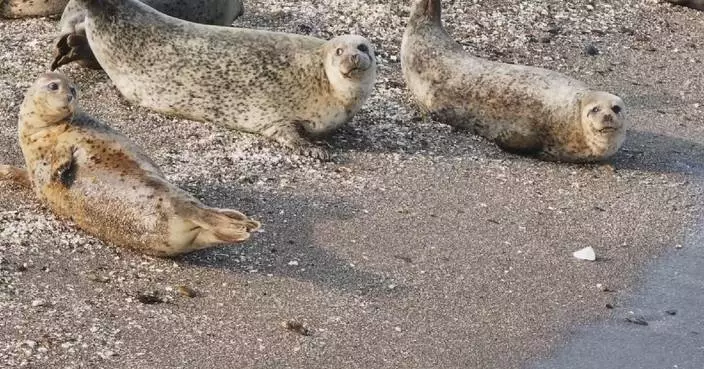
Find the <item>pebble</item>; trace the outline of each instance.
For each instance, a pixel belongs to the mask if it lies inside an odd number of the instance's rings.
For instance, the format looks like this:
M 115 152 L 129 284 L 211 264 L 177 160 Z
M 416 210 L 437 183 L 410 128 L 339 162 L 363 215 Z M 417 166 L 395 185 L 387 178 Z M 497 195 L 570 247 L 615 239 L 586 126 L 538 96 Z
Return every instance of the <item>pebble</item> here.
M 46 301 L 41 299 L 36 299 L 31 302 L 31 306 L 34 307 L 39 307 L 44 306 L 46 305 Z

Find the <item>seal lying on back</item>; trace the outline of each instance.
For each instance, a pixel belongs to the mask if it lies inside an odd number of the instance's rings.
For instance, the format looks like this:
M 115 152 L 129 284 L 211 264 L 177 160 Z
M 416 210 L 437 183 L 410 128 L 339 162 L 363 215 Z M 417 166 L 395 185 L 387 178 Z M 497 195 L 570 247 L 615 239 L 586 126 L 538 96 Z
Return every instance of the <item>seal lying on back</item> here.
M 33 17 L 37 17 L 55 15 L 61 13 L 69 0 L 0 0 L 0 17 L 10 18 Z
M 121 134 L 78 110 L 75 87 L 62 74 L 49 73 L 39 78 L 28 91 L 20 109 L 19 130 L 20 143 L 26 164 L 27 170 L 9 166 L 0 166 L 0 178 L 22 184 L 30 184 L 41 201 L 60 217 L 70 219 L 87 232 L 105 241 L 156 256 L 172 256 L 209 247 L 216 244 L 241 242 L 249 238 L 251 232 L 259 228 L 259 223 L 234 210 L 207 207 L 195 198 L 166 181 L 157 166 L 143 153 Z
M 59 23 L 60 34 L 54 50 L 55 58 L 51 66 L 51 70 L 55 70 L 61 66 L 75 61 L 86 68 L 101 69 L 91 50 L 86 37 L 84 25 L 85 15 L 85 8 L 74 0 L 70 0 L 65 8 Z M 244 11 L 242 0 L 140 0 L 145 4 L 165 14 L 191 22 L 215 25 L 230 26 L 236 18 L 242 15 Z
M 87 7 L 86 32 L 94 55 L 123 96 L 131 102 L 160 112 L 200 121 L 208 121 L 268 137 L 305 155 L 325 159 L 329 156 L 325 150 L 310 143 L 302 134 L 319 135 L 331 132 L 350 119 L 362 106 L 372 91 L 376 76 L 376 65 L 373 48 L 365 38 L 358 36 L 341 36 L 328 41 L 301 35 L 195 24 L 164 15 L 135 0 L 76 0 Z
M 407 84 L 420 107 L 437 120 L 451 125 L 466 128 L 494 142 L 506 151 L 535 156 L 548 160 L 575 162 L 601 161 L 615 154 L 624 141 L 626 128 L 623 121 L 624 102 L 618 97 L 609 93 L 590 90 L 582 83 L 555 72 L 539 68 L 494 62 L 471 56 L 447 34 L 441 23 L 441 0 L 416 0 L 403 38 L 401 52 L 402 71 Z

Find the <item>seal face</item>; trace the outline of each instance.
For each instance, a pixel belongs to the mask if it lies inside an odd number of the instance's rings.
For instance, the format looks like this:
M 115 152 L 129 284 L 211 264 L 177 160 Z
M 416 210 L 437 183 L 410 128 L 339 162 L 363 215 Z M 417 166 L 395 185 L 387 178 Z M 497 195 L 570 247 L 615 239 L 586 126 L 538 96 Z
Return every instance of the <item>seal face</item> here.
M 0 17 L 10 18 L 33 17 L 49 16 L 61 13 L 69 0 L 2 0 L 0 3 Z
M 445 32 L 441 22 L 441 5 L 439 0 L 416 0 L 402 41 L 401 60 L 404 78 L 419 107 L 438 121 L 467 129 L 492 141 L 506 151 L 526 155 L 534 155 L 546 160 L 577 162 L 601 161 L 615 154 L 625 140 L 624 103 L 619 97 L 605 92 L 592 91 L 583 83 L 556 72 L 540 68 L 495 62 L 471 56 Z
M 376 62 L 371 42 L 359 36 L 342 36 L 326 41 L 307 36 L 228 27 L 217 27 L 194 24 L 163 15 L 135 0 L 76 0 L 87 8 L 86 31 L 93 53 L 122 95 L 131 102 L 159 112 L 200 121 L 208 121 L 244 131 L 263 135 L 302 154 L 323 159 L 329 158 L 326 150 L 312 144 L 305 136 L 315 136 L 332 132 L 353 117 L 371 93 L 376 77 Z M 135 37 L 141 40 L 138 46 L 132 41 Z
M 101 69 L 91 50 L 86 37 L 84 21 L 86 9 L 74 0 L 70 0 L 65 8 L 59 23 L 60 29 L 60 34 L 56 43 L 54 53 L 55 58 L 50 69 L 55 70 L 63 65 L 75 62 L 84 67 L 94 69 Z M 143 3 L 164 14 L 191 22 L 214 25 L 230 26 L 236 18 L 242 15 L 244 11 L 242 0 L 142 0 Z
M 77 91 L 73 84 L 61 74 L 49 73 L 40 77 L 27 93 L 20 110 L 19 138 L 27 170 L 0 165 L 0 179 L 11 180 L 20 184 L 30 184 L 41 201 L 61 218 L 70 219 L 87 232 L 105 241 L 155 256 L 171 256 L 205 248 L 218 244 L 240 242 L 249 238 L 251 232 L 259 228 L 259 223 L 235 210 L 210 208 L 204 205 L 194 197 L 167 182 L 159 169 L 146 155 L 123 136 L 106 125 L 80 111 L 77 105 Z

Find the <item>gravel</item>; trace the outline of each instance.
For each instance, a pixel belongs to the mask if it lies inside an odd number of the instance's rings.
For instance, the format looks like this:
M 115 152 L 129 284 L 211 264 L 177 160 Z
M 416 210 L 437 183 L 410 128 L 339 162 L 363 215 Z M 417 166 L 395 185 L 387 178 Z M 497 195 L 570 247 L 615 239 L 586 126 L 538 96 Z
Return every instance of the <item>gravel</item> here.
M 419 117 L 401 77 L 398 51 L 409 7 L 405 1 L 303 1 L 251 0 L 237 26 L 301 33 L 327 38 L 350 32 L 364 35 L 377 46 L 380 69 L 375 94 L 354 120 L 326 142 L 335 155 L 331 164 L 295 156 L 262 138 L 203 123 L 167 118 L 124 102 L 104 73 L 69 67 L 62 70 L 79 84 L 83 108 L 126 134 L 151 155 L 171 180 L 213 206 L 234 207 L 260 219 L 265 227 L 246 244 L 209 250 L 173 260 L 155 259 L 107 245 L 49 214 L 27 191 L 0 185 L 0 354 L 0 367 L 124 368 L 202 367 L 293 368 L 305 367 L 519 368 L 527 361 L 550 354 L 578 324 L 621 313 L 617 307 L 638 282 L 644 266 L 665 253 L 675 253 L 701 216 L 704 145 L 704 82 L 701 78 L 703 13 L 650 0 L 594 1 L 527 0 L 444 1 L 444 19 L 449 33 L 468 50 L 487 59 L 549 67 L 624 97 L 633 126 L 625 146 L 610 165 L 561 165 L 508 155 L 480 138 Z M 0 20 L 0 157 L 8 164 L 22 164 L 16 137 L 17 112 L 25 89 L 50 63 L 56 19 Z M 579 263 L 570 253 L 590 245 L 600 257 L 595 263 Z M 618 293 L 604 293 L 597 283 Z M 180 286 L 196 292 L 191 298 Z M 591 46 L 598 54 L 585 53 Z

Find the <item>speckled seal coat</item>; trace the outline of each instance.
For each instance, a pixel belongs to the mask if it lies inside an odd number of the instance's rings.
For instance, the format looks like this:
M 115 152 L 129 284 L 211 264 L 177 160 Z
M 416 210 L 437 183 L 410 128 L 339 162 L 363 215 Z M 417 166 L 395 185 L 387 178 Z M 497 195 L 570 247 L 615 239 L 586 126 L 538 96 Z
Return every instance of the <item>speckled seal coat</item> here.
M 33 17 L 46 16 L 60 14 L 68 2 L 70 0 L 0 0 L 0 17 L 10 18 Z
M 328 155 L 325 150 L 310 143 L 302 134 L 317 135 L 331 132 L 349 120 L 362 106 L 372 91 L 376 76 L 376 66 L 373 47 L 361 36 L 341 36 L 328 41 L 306 36 L 256 30 L 200 25 L 166 16 L 134 0 L 76 0 L 87 5 L 86 29 L 91 48 L 99 62 L 124 97 L 132 102 L 156 111 L 201 121 L 210 121 L 244 131 L 261 134 L 303 154 L 325 159 Z
M 22 184 L 31 184 L 39 199 L 61 218 L 70 219 L 87 232 L 107 242 L 157 256 L 172 256 L 208 247 L 216 244 L 242 242 L 260 225 L 238 211 L 207 207 L 195 198 L 166 181 L 158 167 L 143 153 L 123 136 L 99 121 L 78 110 L 75 86 L 61 74 L 49 73 L 40 77 L 27 93 L 20 109 L 19 137 L 26 164 L 26 170 L 8 166 L 0 166 L 0 180 L 9 180 Z
M 624 141 L 626 129 L 623 120 L 624 102 L 618 97 L 609 93 L 590 90 L 585 84 L 553 71 L 539 68 L 495 62 L 471 56 L 447 34 L 442 25 L 440 0 L 415 0 L 407 27 L 403 37 L 401 52 L 402 71 L 407 85 L 420 107 L 438 121 L 468 129 L 493 141 L 505 150 L 520 154 L 535 155 L 543 159 L 572 162 L 601 161 L 615 154 Z
M 55 50 L 55 58 L 50 70 L 55 70 L 61 66 L 75 61 L 82 66 L 94 69 L 101 68 L 89 47 L 84 28 L 85 8 L 74 0 L 70 0 L 65 8 L 59 23 L 60 33 Z M 242 0 L 140 0 L 145 4 L 167 15 L 192 22 L 213 25 L 230 26 L 236 18 L 242 15 L 244 11 Z
M 679 5 L 691 8 L 697 10 L 699 10 L 704 11 L 704 0 L 664 0 L 675 5 Z

